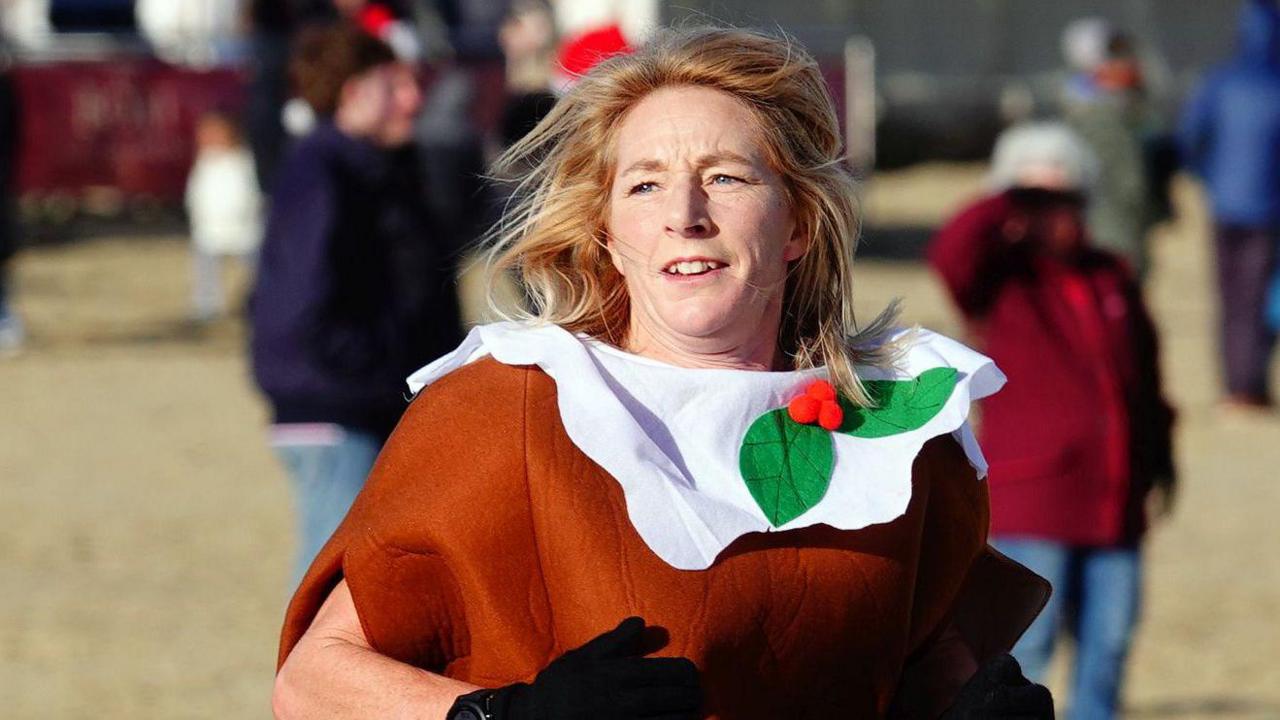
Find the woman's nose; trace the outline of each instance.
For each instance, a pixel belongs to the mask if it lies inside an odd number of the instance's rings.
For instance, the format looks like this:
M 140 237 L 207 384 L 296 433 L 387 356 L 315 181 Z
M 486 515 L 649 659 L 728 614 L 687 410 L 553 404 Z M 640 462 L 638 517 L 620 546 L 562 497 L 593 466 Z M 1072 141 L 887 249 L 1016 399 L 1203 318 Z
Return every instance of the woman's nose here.
M 712 235 L 715 228 L 708 211 L 707 195 L 697 180 L 676 181 L 667 197 L 666 218 L 666 228 L 668 232 L 684 237 L 704 237 Z

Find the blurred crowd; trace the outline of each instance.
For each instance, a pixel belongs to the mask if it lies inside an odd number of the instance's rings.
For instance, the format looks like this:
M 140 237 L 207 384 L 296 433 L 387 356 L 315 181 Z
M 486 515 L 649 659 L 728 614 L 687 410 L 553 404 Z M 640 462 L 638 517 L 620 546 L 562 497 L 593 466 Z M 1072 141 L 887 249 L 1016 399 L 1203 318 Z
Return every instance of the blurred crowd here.
M 530 130 L 554 103 L 556 94 L 602 57 L 628 50 L 656 20 L 653 4 L 641 2 L 368 2 L 360 0 L 252 3 L 246 8 L 252 29 L 244 131 L 226 112 L 209 113 L 197 125 L 197 153 L 186 196 L 192 238 L 193 316 L 198 323 L 218 320 L 229 308 L 218 273 L 222 262 L 243 261 L 256 276 L 248 303 L 253 374 L 272 409 L 271 443 L 293 483 L 299 518 L 298 576 L 342 519 L 404 407 L 403 381 L 410 371 L 456 347 L 463 335 L 456 284 L 459 263 L 498 216 L 502 194 L 483 179 L 491 159 Z M 497 126 L 487 134 L 475 126 L 472 109 L 476 78 L 468 64 L 501 60 L 507 89 Z
M 1142 543 L 1148 526 L 1172 511 L 1176 485 L 1172 430 L 1175 414 L 1162 392 L 1157 332 L 1144 303 L 1141 285 L 1150 273 L 1149 230 L 1171 215 L 1170 181 L 1180 166 L 1201 179 L 1210 200 L 1219 281 L 1220 341 L 1224 391 L 1220 408 L 1226 415 L 1270 413 L 1274 408 L 1268 373 L 1277 325 L 1268 308 L 1280 301 L 1275 256 L 1280 237 L 1280 13 L 1272 1 L 1252 0 L 1242 6 L 1237 54 L 1209 71 L 1174 122 L 1163 121 L 1148 105 L 1135 36 L 1101 18 L 1085 18 L 1065 28 L 1062 46 L 1070 70 L 1057 116 L 1009 127 L 996 142 L 989 174 L 989 194 L 964 207 L 937 232 L 929 251 L 929 261 L 970 326 L 971 338 L 1010 377 L 1008 387 L 985 403 L 980 435 L 989 462 L 993 545 L 1052 582 L 1055 594 L 1013 651 L 1031 679 L 1043 678 L 1061 635 L 1072 637 L 1075 647 L 1069 703 L 1072 719 L 1115 717 L 1132 637 L 1141 612 Z
M 456 347 L 463 332 L 455 281 L 460 261 L 501 213 L 502 191 L 482 180 L 491 161 L 535 126 L 562 90 L 601 58 L 634 47 L 658 21 L 658 3 L 648 0 L 253 0 L 240 5 L 212 0 L 138 0 L 138 24 L 162 57 L 184 63 L 248 62 L 244 112 L 211 111 L 199 119 L 186 197 L 191 239 L 192 319 L 213 323 L 237 306 L 224 287 L 222 265 L 243 262 L 256 278 L 248 301 L 253 375 L 272 409 L 271 443 L 293 482 L 299 517 L 298 575 L 341 520 L 404 406 L 403 381 L 409 372 Z M 1280 313 L 1280 11 L 1270 0 L 1245 0 L 1236 53 L 1205 75 L 1177 118 L 1163 117 L 1148 103 L 1137 35 L 1102 18 L 1084 18 L 1064 28 L 1062 44 L 1067 76 L 1055 114 L 1006 129 L 992 152 L 987 193 L 960 210 L 937 232 L 927 258 L 971 328 L 971 340 L 1010 376 L 1008 388 L 985 403 L 981 436 L 990 464 L 993 539 L 998 548 L 1052 581 L 1056 591 L 1047 609 L 1014 651 L 1031 679 L 1041 679 L 1062 634 L 1075 638 L 1071 717 L 1104 719 L 1115 714 L 1130 642 L 1141 612 L 1142 543 L 1148 525 L 1172 509 L 1176 485 L 1172 432 L 1175 415 L 1161 389 L 1157 332 L 1144 304 L 1142 284 L 1151 275 L 1150 230 L 1173 214 L 1169 183 L 1180 169 L 1198 176 L 1210 198 L 1219 285 L 1222 409 L 1227 414 L 1271 413 L 1274 405 L 1268 374 Z M 13 210 L 14 103 L 6 72 L 0 76 L 0 352 L 16 352 L 24 340 L 21 321 L 6 300 L 3 264 L 16 249 Z M 502 63 L 505 99 L 494 131 L 477 129 L 472 116 L 476 76 L 464 69 L 477 59 Z M 40 42 L 39 3 L 12 3 L 5 12 L 27 42 Z

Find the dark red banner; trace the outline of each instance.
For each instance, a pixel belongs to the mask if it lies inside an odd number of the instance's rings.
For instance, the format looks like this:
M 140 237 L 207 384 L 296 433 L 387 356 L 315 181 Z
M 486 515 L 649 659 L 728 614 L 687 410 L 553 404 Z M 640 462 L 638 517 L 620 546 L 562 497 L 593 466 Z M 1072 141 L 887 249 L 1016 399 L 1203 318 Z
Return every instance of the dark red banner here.
M 244 75 L 238 70 L 197 71 L 168 65 L 150 58 L 123 58 L 106 60 L 28 65 L 14 70 L 20 109 L 21 135 L 18 166 L 19 191 L 24 194 L 64 193 L 76 197 L 93 188 L 113 188 L 132 198 L 145 196 L 168 202 L 180 202 L 193 156 L 195 120 L 211 109 L 239 111 L 244 105 Z M 487 63 L 466 68 L 473 81 L 472 115 L 482 132 L 490 131 L 498 122 L 503 98 L 503 72 L 500 63 Z M 424 72 L 424 84 L 430 86 L 431 72 Z
M 92 187 L 114 187 L 129 196 L 149 196 L 168 201 L 180 200 L 192 158 L 194 122 L 204 113 L 213 109 L 239 110 L 243 97 L 241 75 L 235 70 L 194 71 L 170 66 L 155 60 L 139 58 L 24 66 L 15 71 L 21 118 L 21 143 L 18 168 L 19 190 L 23 193 L 68 193 L 76 195 Z

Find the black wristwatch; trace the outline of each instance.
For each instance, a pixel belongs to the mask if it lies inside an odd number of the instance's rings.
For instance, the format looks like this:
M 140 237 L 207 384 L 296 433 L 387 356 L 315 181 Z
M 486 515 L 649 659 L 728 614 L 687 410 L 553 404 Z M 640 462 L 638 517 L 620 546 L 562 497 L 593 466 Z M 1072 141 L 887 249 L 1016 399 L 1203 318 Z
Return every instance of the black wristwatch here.
M 447 714 L 447 720 L 494 720 L 491 709 L 491 702 L 495 691 L 488 689 L 482 689 L 457 698 Z

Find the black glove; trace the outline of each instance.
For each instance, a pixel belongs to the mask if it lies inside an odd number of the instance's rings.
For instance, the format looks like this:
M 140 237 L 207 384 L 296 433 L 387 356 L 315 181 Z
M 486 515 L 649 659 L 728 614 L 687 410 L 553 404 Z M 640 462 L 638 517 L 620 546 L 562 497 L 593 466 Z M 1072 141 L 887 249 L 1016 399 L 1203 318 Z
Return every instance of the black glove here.
M 943 717 L 944 720 L 1054 720 L 1053 698 L 1044 686 L 1032 683 L 1023 676 L 1020 666 L 1012 656 L 1005 654 L 992 659 L 982 666 L 960 691 L 955 702 Z
M 493 720 L 637 720 L 643 718 L 660 718 L 664 720 L 696 720 L 701 717 L 702 692 L 697 667 L 687 658 L 644 657 L 643 638 L 646 627 L 643 618 L 631 617 L 622 621 L 617 628 L 600 635 L 579 648 L 565 653 L 538 674 L 532 684 L 521 683 L 497 689 L 489 703 Z

